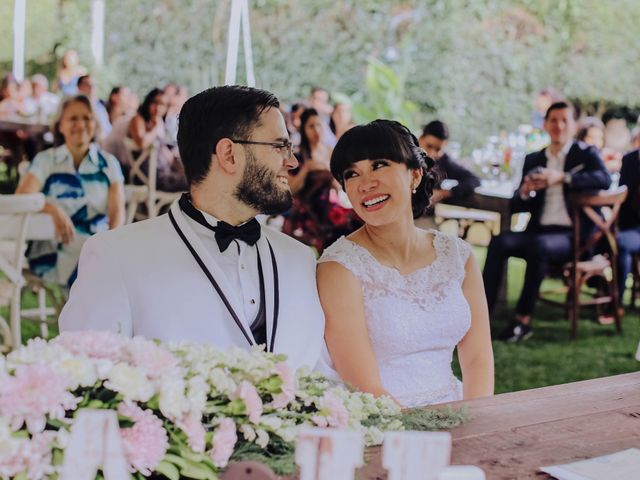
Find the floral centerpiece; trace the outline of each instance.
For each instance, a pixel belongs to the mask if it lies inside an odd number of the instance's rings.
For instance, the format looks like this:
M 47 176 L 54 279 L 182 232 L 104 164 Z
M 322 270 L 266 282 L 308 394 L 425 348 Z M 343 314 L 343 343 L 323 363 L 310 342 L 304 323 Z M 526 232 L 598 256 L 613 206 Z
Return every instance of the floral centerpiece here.
M 231 460 L 262 459 L 280 473 L 291 473 L 294 467 L 292 455 L 297 428 L 304 425 L 362 430 L 367 446 L 381 443 L 384 431 L 404 429 L 400 408 L 390 399 L 350 391 L 329 381 L 320 375 L 303 371 L 291 372 L 282 355 L 266 353 L 259 349 L 222 351 L 203 344 L 160 344 L 138 337 L 131 339 L 105 332 L 67 332 L 50 341 L 35 338 L 22 348 L 0 357 L 0 478 L 32 479 L 56 478 L 61 468 L 76 412 L 81 408 L 109 409 L 117 412 L 125 455 L 133 477 L 139 479 L 152 475 L 169 478 L 213 479 Z

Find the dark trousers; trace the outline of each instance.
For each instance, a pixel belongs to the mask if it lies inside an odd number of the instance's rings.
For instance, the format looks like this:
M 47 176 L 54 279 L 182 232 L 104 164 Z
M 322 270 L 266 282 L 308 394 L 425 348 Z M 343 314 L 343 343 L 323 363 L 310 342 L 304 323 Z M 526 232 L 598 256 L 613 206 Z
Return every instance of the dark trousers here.
M 626 280 L 632 268 L 633 255 L 640 253 L 640 225 L 638 227 L 626 230 L 619 231 L 617 235 L 618 253 L 618 285 L 621 300 L 624 293 Z
M 491 239 L 488 249 L 487 256 L 483 272 L 483 279 L 490 313 L 495 305 L 499 288 L 502 282 L 505 265 L 509 257 L 517 257 L 526 260 L 526 269 L 524 283 L 516 308 L 516 313 L 520 315 L 529 315 L 533 312 L 540 286 L 548 270 L 550 264 L 561 263 L 571 260 L 572 246 L 572 236 L 571 228 L 558 226 L 541 227 L 535 232 L 505 232 Z

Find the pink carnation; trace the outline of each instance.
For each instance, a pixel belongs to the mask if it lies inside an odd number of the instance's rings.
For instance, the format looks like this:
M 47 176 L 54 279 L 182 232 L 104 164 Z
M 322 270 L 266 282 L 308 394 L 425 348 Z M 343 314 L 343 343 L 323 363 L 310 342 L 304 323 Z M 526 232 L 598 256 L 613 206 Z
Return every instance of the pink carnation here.
M 276 372 L 282 380 L 282 392 L 274 396 L 272 404 L 273 408 L 285 408 L 295 397 L 295 392 L 296 388 L 295 383 L 295 376 L 286 362 L 279 362 L 275 367 Z
M 215 466 L 219 468 L 224 468 L 227 464 L 233 452 L 235 444 L 237 440 L 236 426 L 233 420 L 229 418 L 223 418 L 214 432 L 213 439 L 213 446 L 210 452 L 211 457 Z
M 125 455 L 130 465 L 130 473 L 140 472 L 144 476 L 149 476 L 164 457 L 169 445 L 167 433 L 163 427 L 162 421 L 150 410 L 143 410 L 134 404 L 121 403 L 118 407 L 118 414 L 131 418 L 134 422 L 133 427 L 120 429 Z
M 349 420 L 349 415 L 343 401 L 327 391 L 319 401 L 319 414 L 311 417 L 311 419 L 318 427 L 324 427 L 347 428 Z
M 258 423 L 263 411 L 263 403 L 255 387 L 250 383 L 246 381 L 242 381 L 237 390 L 237 397 L 243 400 L 246 408 L 246 412 L 251 422 Z
M 70 379 L 57 373 L 48 365 L 24 365 L 16 367 L 15 376 L 5 378 L 0 393 L 0 414 L 9 420 L 11 429 L 17 431 L 25 422 L 29 432 L 34 433 L 42 432 L 46 424 L 46 416 L 55 419 L 65 418 L 66 410 L 74 410 L 80 400 L 67 390 L 70 384 Z
M 173 354 L 157 345 L 153 342 L 141 337 L 135 337 L 127 344 L 126 349 L 133 365 L 143 369 L 152 376 L 159 376 L 167 370 L 174 368 L 178 365 L 178 360 Z
M 63 332 L 53 341 L 61 345 L 71 353 L 97 359 L 107 359 L 116 362 L 123 361 L 124 349 L 127 339 L 117 334 L 106 331 L 72 331 L 70 332 Z
M 31 480 L 37 480 L 47 478 L 56 471 L 52 464 L 52 457 L 51 453 L 52 441 L 55 436 L 54 432 L 47 431 L 42 433 L 36 434 L 30 439 L 24 438 L 14 439 L 4 446 L 10 450 L 4 450 L 0 456 L 0 478 L 11 478 L 22 472 L 27 472 L 27 477 Z
M 181 420 L 177 421 L 176 424 L 187 436 L 189 445 L 193 451 L 200 453 L 204 452 L 205 448 L 205 437 L 206 433 L 203 425 L 199 417 L 193 414 L 190 414 Z

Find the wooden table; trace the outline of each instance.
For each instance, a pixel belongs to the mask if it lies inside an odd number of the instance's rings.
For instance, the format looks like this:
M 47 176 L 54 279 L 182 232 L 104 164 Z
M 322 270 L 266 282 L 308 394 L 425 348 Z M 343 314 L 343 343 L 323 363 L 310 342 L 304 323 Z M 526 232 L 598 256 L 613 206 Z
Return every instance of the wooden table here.
M 450 403 L 453 408 L 468 406 L 472 420 L 450 431 L 453 438 L 452 465 L 475 465 L 483 469 L 488 479 L 549 479 L 548 475 L 538 471 L 539 467 L 571 462 L 612 453 L 632 447 L 640 448 L 640 372 L 598 379 L 498 395 L 489 398 Z M 358 472 L 358 479 L 386 479 L 386 474 L 380 463 L 380 447 L 368 451 L 369 464 Z

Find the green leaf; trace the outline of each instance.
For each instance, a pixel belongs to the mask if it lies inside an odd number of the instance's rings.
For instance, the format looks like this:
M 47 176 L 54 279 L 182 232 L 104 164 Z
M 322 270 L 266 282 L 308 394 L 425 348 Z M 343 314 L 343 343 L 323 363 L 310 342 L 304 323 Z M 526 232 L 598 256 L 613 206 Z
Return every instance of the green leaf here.
M 181 457 L 177 455 L 169 453 L 166 453 L 163 462 L 169 462 L 175 465 L 181 469 L 187 467 L 187 461 L 185 460 Z
M 202 463 L 188 462 L 187 466 L 181 469 L 180 473 L 181 477 L 185 477 L 190 478 L 196 480 L 217 480 L 216 471 L 208 466 L 206 463 Z
M 167 461 L 163 459 L 156 467 L 154 471 L 165 476 L 170 480 L 180 480 L 180 473 L 178 469 L 174 464 Z

